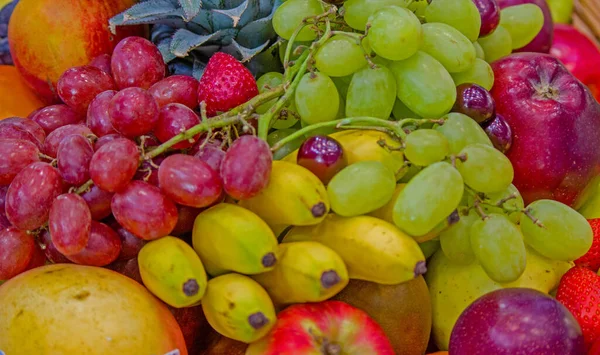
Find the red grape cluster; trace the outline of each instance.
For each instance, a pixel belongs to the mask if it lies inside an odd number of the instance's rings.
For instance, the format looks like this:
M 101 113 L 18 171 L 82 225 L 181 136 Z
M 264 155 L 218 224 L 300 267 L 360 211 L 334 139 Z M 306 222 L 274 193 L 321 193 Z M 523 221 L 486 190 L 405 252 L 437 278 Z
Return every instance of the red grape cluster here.
M 112 55 L 102 55 L 87 65 L 68 69 L 58 81 L 57 90 L 63 103 L 45 107 L 24 118 L 15 117 L 0 121 L 0 280 L 6 280 L 28 269 L 42 265 L 46 262 L 70 262 L 87 265 L 106 266 L 116 261 L 125 261 L 135 258 L 145 242 L 169 235 L 183 235 L 191 231 L 195 217 L 204 209 L 224 200 L 226 194 L 235 199 L 247 199 L 259 193 L 268 183 L 271 170 L 272 156 L 267 143 L 251 134 L 233 138 L 224 133 L 222 142 L 209 135 L 163 144 L 181 133 L 201 123 L 198 99 L 199 82 L 194 78 L 177 75 L 166 77 L 166 66 L 157 47 L 143 37 L 129 37 L 119 42 Z M 160 154 L 147 154 L 160 146 Z

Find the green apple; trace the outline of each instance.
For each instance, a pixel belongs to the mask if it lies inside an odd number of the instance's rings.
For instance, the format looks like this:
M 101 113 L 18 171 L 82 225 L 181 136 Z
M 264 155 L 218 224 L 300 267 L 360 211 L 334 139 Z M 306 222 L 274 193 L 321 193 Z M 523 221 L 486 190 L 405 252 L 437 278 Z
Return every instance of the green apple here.
M 549 6 L 551 11 L 552 17 L 555 23 L 571 23 L 571 17 L 573 12 L 574 2 L 573 0 L 546 0 Z
M 432 302 L 433 320 L 432 336 L 439 349 L 447 350 L 452 329 L 461 313 L 476 299 L 485 294 L 498 289 L 514 287 L 532 288 L 547 294 L 557 287 L 561 277 L 574 264 L 567 262 L 550 260 L 529 249 L 527 249 L 527 266 L 522 276 L 514 282 L 505 284 L 498 283 L 489 278 L 478 262 L 467 265 L 460 265 L 453 263 L 439 249 L 429 262 L 426 278 Z

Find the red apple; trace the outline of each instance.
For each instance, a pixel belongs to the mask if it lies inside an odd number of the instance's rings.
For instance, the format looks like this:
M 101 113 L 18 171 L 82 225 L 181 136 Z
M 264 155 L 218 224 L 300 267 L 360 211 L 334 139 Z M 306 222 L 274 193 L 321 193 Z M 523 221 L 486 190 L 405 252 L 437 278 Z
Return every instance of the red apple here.
M 497 0 L 498 3 L 501 9 L 512 6 L 531 3 L 539 6 L 544 14 L 544 24 L 541 30 L 535 38 L 528 44 L 525 47 L 515 50 L 515 52 L 533 52 L 548 53 L 552 45 L 554 24 L 551 12 L 546 0 Z
M 597 100 L 600 101 L 600 49 L 594 41 L 571 25 L 560 24 L 556 24 L 554 31 L 554 41 L 550 53 L 560 59 L 570 72 L 581 81 L 588 86 Z
M 492 64 L 496 80 L 491 92 L 496 102 L 497 112 L 505 118 L 513 132 L 513 146 L 507 154 L 513 165 L 515 172 L 514 185 L 519 189 L 526 203 L 541 199 L 553 199 L 578 208 L 583 201 L 582 193 L 585 189 L 600 172 L 600 105 L 592 96 L 589 90 L 564 67 L 557 58 L 547 54 L 529 53 L 518 53 L 503 58 Z
M 363 311 L 348 304 L 340 301 L 327 301 L 323 302 L 293 305 L 279 313 L 276 325 L 267 336 L 249 346 L 245 355 L 307 355 L 320 354 L 327 355 L 348 354 L 393 355 L 394 351 L 391 344 L 381 327 Z

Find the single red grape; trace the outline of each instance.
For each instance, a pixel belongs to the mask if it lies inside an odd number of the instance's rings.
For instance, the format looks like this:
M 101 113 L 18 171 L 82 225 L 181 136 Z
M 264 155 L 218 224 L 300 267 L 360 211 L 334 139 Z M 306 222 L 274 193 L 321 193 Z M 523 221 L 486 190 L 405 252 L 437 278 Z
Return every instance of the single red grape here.
M 111 70 L 117 86 L 121 89 L 132 87 L 137 87 L 147 89 L 164 78 L 166 69 L 164 61 L 160 52 L 154 44 L 148 40 L 141 37 L 131 36 L 120 41 L 115 48 L 111 60 Z
M 43 129 L 35 122 L 31 120 L 17 117 L 11 117 L 1 120 L 0 121 L 0 138 L 19 139 L 27 140 L 35 144 L 41 150 L 46 139 L 46 135 Z
M 96 136 L 101 137 L 110 134 L 114 134 L 118 132 L 113 127 L 111 123 L 109 113 L 108 111 L 110 102 L 117 92 L 113 90 L 108 90 L 99 94 L 93 99 L 88 108 L 86 124 Z
M 40 236 L 40 241 L 44 248 L 44 252 L 45 256 L 50 262 L 55 263 L 73 263 L 57 250 L 51 238 L 50 232 L 48 230 L 44 230 Z
M 85 115 L 91 101 L 100 93 L 107 90 L 112 90 L 116 89 L 115 83 L 110 75 L 96 67 L 87 65 L 85 66 L 74 67 L 67 70 L 62 74 L 57 83 L 57 92 L 62 101 L 69 106 L 75 111 L 80 114 Z
M 34 238 L 25 232 L 14 227 L 11 227 L 0 230 L 0 280 L 7 280 L 25 271 L 33 256 L 35 245 Z
M 257 137 L 248 135 L 249 136 L 243 136 L 234 141 L 226 153 L 221 165 L 220 175 L 222 179 L 225 192 L 235 199 L 241 200 L 250 198 L 256 195 L 267 186 L 269 180 L 272 167 L 272 155 L 268 144 L 263 140 Z
M 33 247 L 32 257 L 29 262 L 24 271 L 27 271 L 35 268 L 40 267 L 45 265 L 47 260 L 44 252 L 41 248 L 37 242 L 34 242 L 34 249 Z
M 83 119 L 82 115 L 78 114 L 70 107 L 64 104 L 57 104 L 55 105 L 47 106 L 37 111 L 35 114 L 31 116 L 31 120 L 37 123 L 44 131 L 47 136 L 53 131 L 60 127 L 67 125 L 80 123 Z
M 122 189 L 131 181 L 135 174 L 139 164 L 140 153 L 135 143 L 128 139 L 124 138 L 119 138 L 105 144 L 93 154 L 90 164 L 90 175 L 95 185 L 105 191 L 112 192 Z
M 305 140 L 300 147 L 297 156 L 297 164 L 306 168 L 314 174 L 326 185 L 337 173 L 348 165 L 347 158 L 342 146 L 338 141 L 331 137 L 320 135 L 315 135 Z
M 67 193 L 57 197 L 52 206 L 49 217 L 49 228 L 52 240 L 58 251 L 67 256 L 78 253 L 86 247 L 89 238 L 92 219 L 90 210 L 85 200 L 80 196 L 74 193 Z
M 163 143 L 186 130 L 191 128 L 200 123 L 200 119 L 196 113 L 189 108 L 181 104 L 176 103 L 172 104 L 168 104 L 160 109 L 159 119 L 154 132 L 157 138 Z M 198 134 L 192 139 L 178 143 L 173 146 L 174 149 L 183 149 L 191 147 L 199 138 L 200 134 Z
M 222 187 L 218 173 L 207 164 L 194 157 L 181 154 L 176 154 L 168 157 L 162 162 L 158 171 L 159 185 L 162 192 L 176 203 L 187 206 L 199 208 L 206 207 L 218 200 L 222 193 Z
M 469 83 L 465 83 L 457 86 L 457 98 L 453 108 L 453 112 L 458 112 L 467 115 L 479 123 L 484 123 L 494 118 L 496 111 L 495 101 L 489 92 L 484 88 L 476 84 Z
M 140 285 L 144 285 L 139 269 L 138 261 L 136 256 L 135 258 L 127 260 L 118 260 L 105 267 L 109 269 L 121 274 L 134 280 L 140 284 Z
M 500 8 L 496 0 L 473 0 L 479 11 L 481 19 L 480 33 L 479 37 L 484 37 L 494 32 L 499 24 L 500 20 Z
M 82 124 L 74 124 L 72 125 L 66 125 L 58 128 L 49 134 L 45 141 L 45 142 L 42 150 L 44 154 L 56 159 L 59 146 L 63 139 L 69 136 L 74 135 L 80 135 L 85 137 L 94 135 L 93 133 L 89 128 Z
M 11 224 L 6 216 L 6 215 L 3 209 L 0 212 L 0 230 L 11 226 Z
M 128 138 L 133 138 L 150 133 L 158 123 L 159 115 L 158 105 L 154 99 L 147 91 L 140 88 L 128 88 L 119 92 L 111 99 L 108 110 L 111 123 L 115 130 Z
M 488 136 L 492 142 L 495 148 L 504 153 L 508 152 L 512 145 L 513 139 L 512 130 L 510 126 L 503 116 L 497 114 L 495 118 L 491 121 L 486 124 L 484 128 Z
M 88 242 L 84 249 L 76 254 L 71 255 L 67 255 L 67 258 L 78 264 L 92 266 L 105 266 L 116 260 L 121 250 L 121 240 L 115 231 L 105 224 L 95 221 L 91 221 L 91 231 Z
M 182 75 L 172 75 L 154 84 L 148 90 L 153 96 L 160 107 L 166 106 L 167 104 L 178 103 L 184 105 L 193 110 L 198 107 L 197 93 L 198 87 L 198 81 L 193 77 Z
M 18 139 L 4 139 L 0 138 L 0 185 L 9 185 L 18 173 L 30 164 L 39 161 L 39 150 L 37 146 L 29 141 Z
M 196 218 L 204 209 L 200 208 L 195 208 L 181 205 L 177 205 L 178 213 L 178 219 L 177 223 L 175 227 L 171 233 L 171 235 L 176 236 L 180 236 L 184 234 L 192 232 L 194 223 Z
M 119 224 L 135 235 L 146 240 L 154 240 L 169 235 L 176 225 L 178 218 L 176 205 L 172 201 L 162 194 L 159 188 L 142 181 L 133 181 L 114 195 L 112 200 L 111 207 L 115 218 Z
M 226 154 L 220 146 L 212 144 L 208 144 L 198 149 L 199 150 L 193 155 L 197 158 L 209 165 L 215 171 L 219 172 L 221 168 L 222 162 Z
M 89 64 L 89 65 L 100 69 L 106 73 L 110 75 L 112 75 L 111 66 L 111 55 L 107 54 L 101 54 L 93 59 Z
M 166 157 L 165 155 L 161 155 L 152 159 L 152 161 L 144 160 L 134 176 L 134 180 L 142 180 L 151 184 L 158 187 L 159 185 L 158 172 L 158 168 L 162 162 Z
M 94 144 L 94 151 L 98 151 L 103 145 L 109 142 L 113 141 L 117 139 L 124 138 L 124 137 L 117 133 L 113 133 L 115 134 L 110 134 L 100 137 Z
M 48 163 L 41 162 L 37 162 L 29 165 L 16 176 L 9 187 L 6 197 L 5 208 L 6 215 L 11 224 L 22 230 L 35 230 L 43 225 L 47 222 L 53 201 L 62 193 L 64 188 L 63 181 L 58 171 Z
M 219 139 L 211 138 L 206 141 L 206 137 L 207 137 L 206 133 L 203 133 L 198 141 L 188 150 L 188 154 L 191 155 L 195 155 L 203 148 L 207 146 L 212 146 L 222 149 L 220 150 L 224 150 L 223 146 L 223 142 Z
M 87 191 L 81 195 L 86 202 L 90 210 L 92 219 L 98 221 L 100 221 L 107 217 L 111 215 L 111 210 L 110 206 L 113 193 L 105 191 L 101 189 L 98 186 L 94 185 Z
M 0 186 L 0 230 L 11 226 L 11 224 L 8 220 L 5 213 L 5 206 L 6 194 L 9 186 L 7 185 L 5 186 Z
M 128 231 L 120 225 L 113 218 L 108 224 L 117 234 L 120 238 L 122 246 L 120 253 L 117 260 L 128 260 L 134 258 L 136 258 L 139 252 L 144 245 L 147 244 L 147 241 L 140 238 Z
M 94 153 L 93 148 L 88 139 L 80 135 L 71 135 L 61 141 L 57 154 L 57 166 L 61 175 L 66 182 L 73 185 L 81 185 L 90 179 L 89 166 L 91 159 Z

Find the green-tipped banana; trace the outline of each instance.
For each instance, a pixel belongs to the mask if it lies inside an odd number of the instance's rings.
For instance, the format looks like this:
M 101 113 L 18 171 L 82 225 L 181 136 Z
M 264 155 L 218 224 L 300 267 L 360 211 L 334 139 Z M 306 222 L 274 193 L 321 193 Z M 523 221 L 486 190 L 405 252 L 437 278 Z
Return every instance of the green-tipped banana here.
M 298 242 L 280 244 L 280 260 L 272 271 L 252 276 L 254 280 L 258 281 L 268 292 L 275 304 L 282 305 L 294 303 L 317 302 L 323 301 L 332 297 L 343 289 L 349 282 L 347 269 L 341 257 L 329 247 L 316 242 Z
M 174 237 L 169 236 L 147 243 L 139 252 L 138 261 L 140 273 L 145 286 L 156 296 L 166 303 L 177 308 L 187 307 L 197 304 L 202 298 L 205 293 L 207 282 L 207 276 L 203 264 L 194 250 L 182 240 Z
M 397 284 L 408 281 L 426 272 L 425 258 L 416 241 L 393 225 L 377 218 L 369 216 L 359 216 L 346 218 L 330 214 L 320 225 L 308 227 L 293 227 L 284 238 L 283 242 L 313 241 L 322 243 L 337 252 L 346 264 L 350 279 L 359 279 L 384 284 Z
M 276 264 L 278 257 L 278 241 L 269 226 L 256 214 L 246 209 L 236 205 L 225 203 L 221 203 L 199 214 L 196 218 L 193 230 L 193 246 L 210 275 L 215 276 L 230 272 L 237 272 L 243 274 L 257 274 L 271 270 Z
M 253 342 L 266 335 L 276 322 L 276 315 L 273 303 L 265 290 L 257 282 L 246 276 L 235 274 L 226 274 L 209 280 L 206 293 L 202 301 L 202 307 L 207 320 L 216 331 L 229 338 L 246 343 Z
M 257 196 L 239 202 L 239 205 L 253 211 L 271 226 L 278 225 L 314 225 L 320 223 L 325 217 L 330 208 L 327 192 L 324 185 L 314 174 L 304 167 L 286 161 L 273 161 L 269 184 Z

